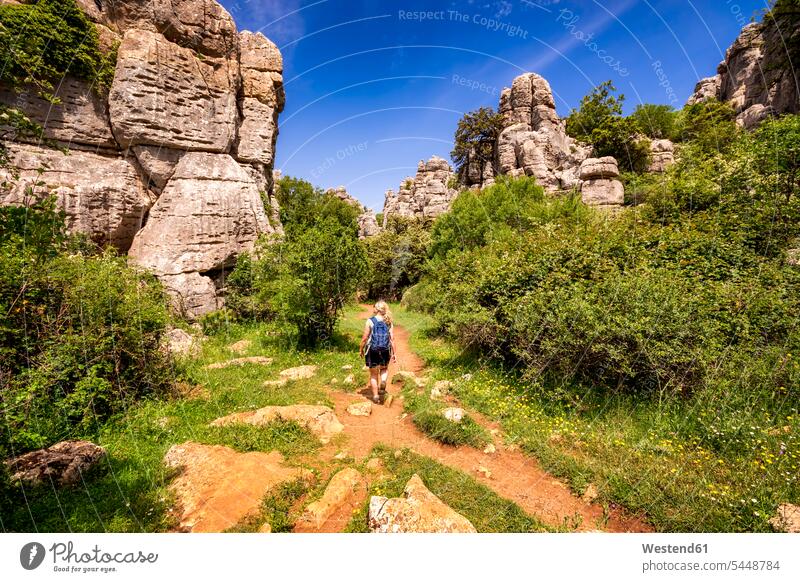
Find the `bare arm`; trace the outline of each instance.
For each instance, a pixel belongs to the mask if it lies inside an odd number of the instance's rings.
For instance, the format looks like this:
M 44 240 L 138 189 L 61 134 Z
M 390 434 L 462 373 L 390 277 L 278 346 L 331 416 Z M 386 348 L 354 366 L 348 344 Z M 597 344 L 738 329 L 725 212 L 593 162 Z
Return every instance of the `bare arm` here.
M 392 358 L 392 361 L 396 362 L 397 361 L 396 354 L 396 350 L 395 343 L 394 339 L 393 326 L 391 326 L 389 331 L 390 333 L 390 342 Z
M 368 321 L 365 325 L 365 327 L 360 344 L 359 352 L 359 356 L 362 357 L 364 356 L 365 347 L 369 339 L 370 333 L 371 331 L 370 326 Z

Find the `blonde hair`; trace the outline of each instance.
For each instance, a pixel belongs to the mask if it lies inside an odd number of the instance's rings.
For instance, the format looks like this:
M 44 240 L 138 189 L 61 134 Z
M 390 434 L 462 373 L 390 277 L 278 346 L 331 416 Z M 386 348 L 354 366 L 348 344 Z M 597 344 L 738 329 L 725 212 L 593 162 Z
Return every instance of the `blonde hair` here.
M 381 300 L 375 303 L 374 307 L 374 311 L 382 316 L 387 325 L 392 325 L 392 315 L 387 303 Z

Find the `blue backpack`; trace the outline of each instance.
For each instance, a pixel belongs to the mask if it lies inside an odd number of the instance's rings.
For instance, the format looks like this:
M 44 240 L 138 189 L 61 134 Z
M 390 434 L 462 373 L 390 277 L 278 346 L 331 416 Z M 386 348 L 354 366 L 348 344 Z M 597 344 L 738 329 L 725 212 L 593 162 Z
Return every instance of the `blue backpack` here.
M 378 320 L 375 316 L 371 318 L 372 323 L 373 323 L 370 341 L 370 348 L 381 350 L 389 349 L 390 345 L 390 334 L 389 327 L 385 321 Z

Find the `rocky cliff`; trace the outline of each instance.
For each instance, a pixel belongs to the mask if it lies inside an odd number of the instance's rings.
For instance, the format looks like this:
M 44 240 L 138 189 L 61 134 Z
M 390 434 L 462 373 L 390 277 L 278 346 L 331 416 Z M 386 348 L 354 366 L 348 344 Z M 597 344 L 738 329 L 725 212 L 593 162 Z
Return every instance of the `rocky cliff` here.
M 409 177 L 404 180 L 396 193 L 392 189 L 386 192 L 383 210 L 383 226 L 387 224 L 388 217 L 392 215 L 421 219 L 431 219 L 447 211 L 460 190 L 455 187 L 455 174 L 447 161 L 434 155 L 430 160 L 419 162 L 415 177 Z
M 275 204 L 270 195 L 278 115 L 283 108 L 282 59 L 279 49 L 260 33 L 238 32 L 230 14 L 214 0 L 76 0 L 98 30 L 102 50 L 117 53 L 113 82 L 107 95 L 101 95 L 81 79 L 65 78 L 56 87 L 57 105 L 40 98 L 33 90 L 18 92 L 0 86 L 0 101 L 20 109 L 44 127 L 44 137 L 70 149 L 68 155 L 39 143 L 7 144 L 19 177 L 0 193 L 0 203 L 25 203 L 26 188 L 41 180 L 45 187 L 36 189 L 39 196 L 54 192 L 72 230 L 87 232 L 97 243 L 113 245 L 159 277 L 184 312 L 195 317 L 220 306 L 219 289 L 224 271 L 232 267 L 238 254 L 250 248 L 259 234 L 280 230 Z
M 736 112 L 738 124 L 750 129 L 771 115 L 800 112 L 800 97 L 796 72 L 800 59 L 800 8 L 777 8 L 761 22 L 745 26 L 736 40 L 728 49 L 714 76 L 702 80 L 697 84 L 694 94 L 688 99 L 688 105 L 712 98 L 730 103 Z

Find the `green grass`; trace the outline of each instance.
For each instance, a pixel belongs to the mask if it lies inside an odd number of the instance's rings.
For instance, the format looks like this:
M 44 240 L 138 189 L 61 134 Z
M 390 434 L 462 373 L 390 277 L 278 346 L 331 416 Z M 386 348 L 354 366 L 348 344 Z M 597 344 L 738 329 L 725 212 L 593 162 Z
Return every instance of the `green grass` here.
M 226 531 L 234 533 L 257 533 L 263 525 L 269 524 L 272 533 L 284 533 L 292 531 L 296 518 L 300 516 L 295 511 L 295 504 L 307 493 L 309 486 L 307 481 L 300 479 L 284 483 L 278 486 L 263 499 L 259 514 L 245 519 L 240 523 Z
M 431 459 L 406 450 L 396 450 L 383 445 L 377 445 L 371 455 L 381 458 L 390 478 L 371 484 L 368 499 L 355 514 L 345 530 L 349 532 L 367 532 L 367 516 L 369 496 L 378 495 L 389 497 L 401 497 L 406 484 L 414 473 L 419 475 L 428 489 L 436 495 L 446 504 L 469 520 L 479 532 L 503 533 L 518 532 L 539 532 L 554 531 L 535 518 L 530 516 L 514 503 L 500 497 L 491 490 L 463 472 L 442 465 Z
M 433 376 L 454 378 L 453 394 L 466 406 L 500 422 L 507 439 L 538 459 L 546 470 L 565 480 L 578 495 L 591 483 L 597 487 L 602 504 L 617 504 L 644 516 L 659 531 L 681 532 L 698 531 L 723 532 L 750 531 L 772 531 L 768 523 L 780 502 L 800 503 L 800 415 L 792 411 L 778 427 L 766 412 L 755 407 L 742 413 L 748 422 L 736 436 L 721 436 L 715 443 L 706 437 L 714 431 L 715 410 L 698 400 L 668 400 L 603 393 L 577 386 L 541 387 L 485 361 L 479 361 L 437 335 L 430 317 L 394 306 L 397 320 L 411 331 L 411 347 L 425 360 Z
M 492 440 L 486 430 L 477 423 L 466 412 L 460 422 L 454 422 L 445 418 L 442 413 L 447 406 L 444 402 L 431 399 L 427 390 L 419 389 L 412 379 L 396 375 L 392 382 L 403 381 L 404 408 L 412 417 L 413 422 L 418 429 L 431 438 L 444 444 L 453 446 L 466 445 L 478 448 L 482 448 Z
M 169 530 L 174 524 L 168 512 L 172 502 L 167 487 L 174 473 L 161 462 L 169 447 L 189 440 L 206 444 L 229 446 L 241 452 L 279 450 L 291 464 L 304 464 L 319 447 L 317 439 L 295 423 L 278 421 L 265 427 L 239 426 L 209 427 L 212 420 L 231 413 L 252 410 L 269 405 L 286 405 L 298 403 L 331 405 L 325 387 L 333 377 L 340 382 L 349 373 L 360 374 L 356 340 L 345 334 L 329 349 L 312 352 L 299 352 L 286 348 L 268 326 L 242 326 L 232 325 L 203 343 L 201 356 L 184 362 L 188 384 L 200 384 L 209 394 L 209 400 L 192 400 L 181 398 L 143 401 L 97 429 L 101 436 L 89 439 L 108 449 L 108 460 L 80 485 L 67 489 L 14 487 L 11 506 L 0 515 L 0 531 L 85 532 L 155 532 Z M 320 368 L 315 377 L 278 387 L 263 387 L 264 381 L 277 378 L 280 369 L 313 363 Z M 250 365 L 213 370 L 206 370 L 206 364 L 242 356 L 272 356 L 275 360 L 270 366 Z M 243 338 L 253 343 L 245 354 L 233 354 L 226 347 Z M 343 364 L 353 364 L 353 371 L 340 370 Z

